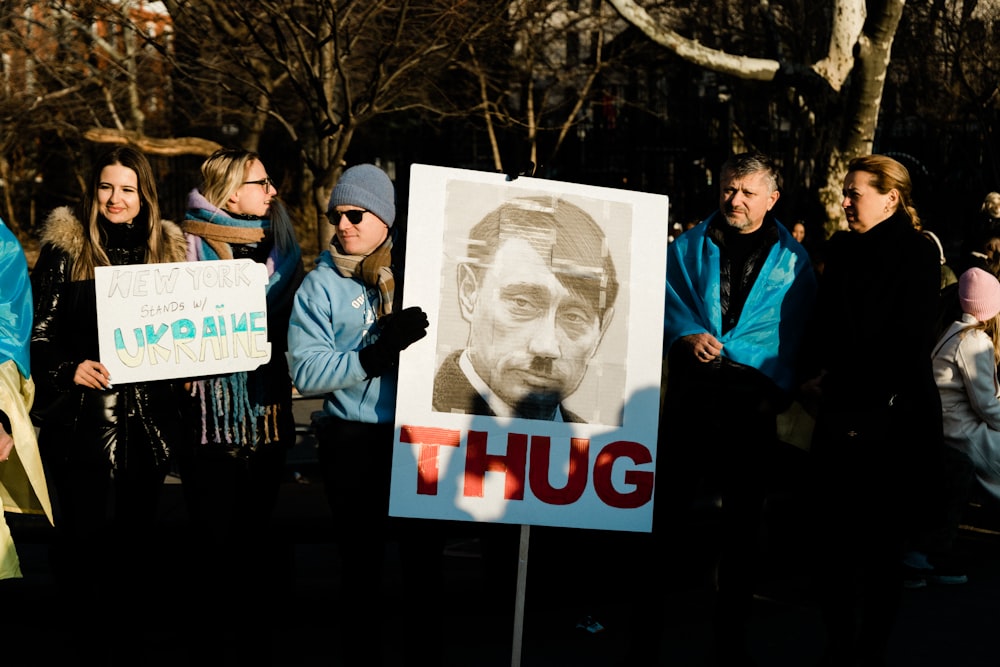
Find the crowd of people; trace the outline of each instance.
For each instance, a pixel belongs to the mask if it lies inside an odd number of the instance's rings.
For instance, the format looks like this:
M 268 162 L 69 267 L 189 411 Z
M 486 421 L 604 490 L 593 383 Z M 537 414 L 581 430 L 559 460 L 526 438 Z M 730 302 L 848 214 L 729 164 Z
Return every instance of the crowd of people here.
M 179 224 L 161 218 L 153 169 L 141 151 L 122 145 L 99 156 L 79 206 L 55 208 L 45 219 L 38 258 L 30 273 L 17 238 L 1 223 L 0 368 L 0 580 L 23 576 L 3 510 L 45 515 L 55 528 L 51 565 L 81 655 L 97 664 L 131 664 L 159 574 L 148 567 L 163 479 L 176 464 L 198 552 L 185 594 L 198 601 L 184 626 L 198 664 L 271 664 L 268 622 L 258 611 L 278 607 L 277 573 L 283 560 L 266 536 L 295 434 L 293 391 L 323 398 L 316 426 L 319 463 L 345 577 L 337 604 L 343 664 L 369 664 L 365 649 L 382 644 L 384 542 L 398 544 L 406 599 L 420 603 L 398 637 L 414 647 L 413 664 L 442 664 L 441 586 L 447 523 L 388 516 L 400 352 L 428 334 L 428 316 L 420 306 L 403 307 L 405 235 L 399 233 L 395 186 L 379 166 L 359 163 L 343 171 L 325 212 L 334 236 L 307 273 L 292 222 L 258 153 L 223 148 L 206 159 Z M 657 665 L 658 625 L 671 610 L 671 572 L 685 571 L 687 554 L 675 547 L 699 495 L 710 489 L 720 497 L 719 555 L 712 647 L 717 665 L 753 665 L 747 643 L 765 502 L 781 481 L 779 419 L 793 404 L 813 420 L 801 500 L 812 510 L 810 545 L 827 639 L 825 666 L 883 665 L 905 587 L 966 582 L 953 548 L 964 507 L 977 494 L 1000 500 L 1000 195 L 991 192 L 953 274 L 938 238 L 922 228 L 908 171 L 887 155 L 858 156 L 848 164 L 842 199 L 847 228 L 823 242 L 821 263 L 807 248 L 802 220 L 786 227 L 773 214 L 781 195 L 781 170 L 770 156 L 751 151 L 731 156 L 720 168 L 718 210 L 672 233 L 667 249 L 663 358 L 666 370 L 656 464 L 657 496 L 651 533 L 623 542 L 654 581 L 635 603 L 627 665 Z M 561 403 L 579 386 L 585 364 L 601 343 L 620 286 L 600 228 L 574 205 L 555 199 L 506 203 L 474 228 L 478 249 L 458 271 L 460 310 L 469 324 L 468 347 L 453 353 L 435 381 L 434 410 L 574 422 L 587 421 Z M 95 271 L 100 266 L 248 259 L 265 266 L 270 361 L 252 371 L 116 384 L 99 352 Z M 574 308 L 573 330 L 528 337 L 495 318 L 506 307 L 489 301 L 528 285 L 545 312 Z M 570 252 L 585 256 L 595 280 L 552 279 L 551 255 Z M 522 347 L 528 366 L 544 356 L 557 379 L 550 388 L 526 387 L 514 361 Z M 499 238 L 499 220 L 511 220 L 557 240 L 546 254 L 519 239 Z M 112 642 L 97 607 L 118 609 Z M 566 361 L 544 346 L 576 345 Z M 511 534 L 489 535 L 509 554 Z

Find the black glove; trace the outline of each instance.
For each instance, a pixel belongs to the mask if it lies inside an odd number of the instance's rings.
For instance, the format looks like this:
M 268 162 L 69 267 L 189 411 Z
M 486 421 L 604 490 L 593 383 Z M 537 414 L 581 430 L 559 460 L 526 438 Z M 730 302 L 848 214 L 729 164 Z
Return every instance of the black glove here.
M 399 352 L 414 342 L 426 336 L 426 330 L 429 325 L 426 313 L 419 307 L 409 307 L 399 312 L 385 316 L 380 320 L 381 334 L 377 341 L 359 351 L 359 359 L 368 377 L 380 376 L 398 364 Z
M 379 323 L 382 330 L 380 337 L 376 344 L 383 344 L 397 352 L 407 348 L 412 343 L 426 336 L 426 331 L 429 325 L 426 313 L 417 305 L 386 316 L 381 319 Z

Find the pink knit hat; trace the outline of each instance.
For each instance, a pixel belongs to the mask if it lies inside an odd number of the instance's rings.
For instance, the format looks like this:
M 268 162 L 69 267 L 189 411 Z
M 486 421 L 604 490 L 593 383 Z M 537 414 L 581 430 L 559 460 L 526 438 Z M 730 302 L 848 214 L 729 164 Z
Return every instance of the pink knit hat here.
M 983 322 L 988 321 L 1000 312 L 1000 282 L 993 274 L 978 268 L 971 268 L 961 274 L 959 281 L 959 299 L 962 310 Z

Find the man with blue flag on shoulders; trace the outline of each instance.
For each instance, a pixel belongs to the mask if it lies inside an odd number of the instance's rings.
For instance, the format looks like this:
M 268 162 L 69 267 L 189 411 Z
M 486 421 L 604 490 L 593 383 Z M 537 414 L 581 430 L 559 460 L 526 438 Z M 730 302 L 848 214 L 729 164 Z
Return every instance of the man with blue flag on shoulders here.
M 816 291 L 816 279 L 807 252 L 771 213 L 780 196 L 776 163 L 763 154 L 752 152 L 732 156 L 720 169 L 720 209 L 668 245 L 664 324 L 664 348 L 668 371 L 657 453 L 657 475 L 653 533 L 654 577 L 659 582 L 692 571 L 682 531 L 697 497 L 708 490 L 721 496 L 721 528 L 713 643 L 718 665 L 749 665 L 745 633 L 754 591 L 754 573 L 762 511 L 779 451 L 777 416 L 791 404 L 796 381 L 796 355 Z M 641 641 L 632 650 L 642 652 Z M 637 654 L 633 664 L 642 664 Z

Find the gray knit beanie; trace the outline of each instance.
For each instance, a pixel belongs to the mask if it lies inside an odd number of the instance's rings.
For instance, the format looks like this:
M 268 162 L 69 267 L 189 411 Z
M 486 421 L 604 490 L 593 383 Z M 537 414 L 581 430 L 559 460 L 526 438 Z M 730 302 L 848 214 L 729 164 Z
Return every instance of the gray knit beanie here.
M 372 164 L 358 164 L 343 172 L 332 193 L 328 207 L 328 212 L 339 205 L 349 205 L 364 208 L 378 216 L 388 227 L 392 227 L 395 217 L 395 191 L 392 182 L 383 170 Z

